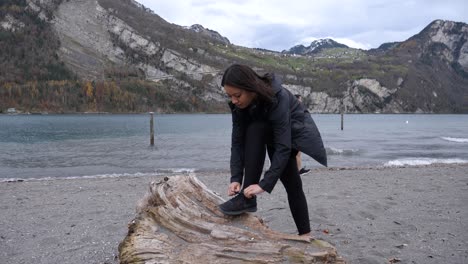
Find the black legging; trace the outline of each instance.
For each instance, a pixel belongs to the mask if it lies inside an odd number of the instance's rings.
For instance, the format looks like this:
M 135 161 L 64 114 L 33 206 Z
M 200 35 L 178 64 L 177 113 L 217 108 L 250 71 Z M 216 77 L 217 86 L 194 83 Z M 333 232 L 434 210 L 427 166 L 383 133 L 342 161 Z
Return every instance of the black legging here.
M 244 158 L 244 178 L 243 189 L 253 184 L 258 184 L 262 173 L 265 159 L 267 144 L 268 146 L 268 152 L 271 161 L 274 150 L 270 143 L 272 142 L 271 130 L 267 123 L 255 121 L 249 124 L 245 132 L 244 151 L 245 149 Z M 299 174 L 296 161 L 296 156 L 298 151 L 293 149 L 290 156 L 286 167 L 280 177 L 280 179 L 286 189 L 289 204 L 292 215 L 300 235 L 305 234 L 310 232 L 310 226 L 307 201 L 302 187 L 302 181 Z

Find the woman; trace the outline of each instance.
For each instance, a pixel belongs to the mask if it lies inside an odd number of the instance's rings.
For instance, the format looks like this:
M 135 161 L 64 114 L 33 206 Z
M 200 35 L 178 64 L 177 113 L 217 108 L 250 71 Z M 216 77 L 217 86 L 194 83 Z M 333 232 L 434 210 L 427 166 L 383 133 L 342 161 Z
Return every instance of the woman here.
M 231 101 L 229 104 L 232 111 L 232 120 L 233 124 L 230 169 L 231 167 L 231 182 L 228 188 L 228 196 L 239 195 L 220 205 L 220 210 L 227 215 L 236 215 L 246 212 L 253 212 L 257 211 L 256 200 L 256 195 L 266 192 L 271 193 L 278 180 L 282 182 L 287 192 L 290 209 L 300 235 L 310 234 L 310 227 L 307 203 L 302 187 L 302 182 L 298 172 L 296 161 L 296 154 L 300 151 L 310 156 L 325 166 L 327 165 L 326 154 L 320 134 L 311 117 L 294 95 L 286 89 L 282 87 L 278 79 L 272 74 L 259 75 L 249 67 L 244 65 L 234 64 L 227 69 L 224 73 L 221 84 Z M 267 150 L 271 163 L 270 168 L 265 172 L 264 177 L 260 180 Z

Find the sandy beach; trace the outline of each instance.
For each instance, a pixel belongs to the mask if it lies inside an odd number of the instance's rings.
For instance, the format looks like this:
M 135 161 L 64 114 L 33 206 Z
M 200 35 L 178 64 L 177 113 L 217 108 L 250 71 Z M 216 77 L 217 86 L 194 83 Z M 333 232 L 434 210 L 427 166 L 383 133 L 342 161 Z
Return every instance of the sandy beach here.
M 327 241 L 336 246 L 338 253 L 350 263 L 389 263 L 393 260 L 402 263 L 468 263 L 468 164 L 462 165 L 437 165 L 418 167 L 392 168 L 316 169 L 303 177 L 304 188 L 309 204 L 310 219 L 314 236 Z M 152 177 L 130 177 L 91 179 L 64 179 L 0 183 L 0 263 L 118 263 L 117 245 L 127 234 L 127 225 L 135 216 L 136 203 L 146 194 L 148 183 L 165 176 Z M 273 229 L 287 233 L 296 233 L 295 226 L 291 217 L 283 186 L 279 183 L 272 193 L 259 196 L 257 214 Z M 196 174 L 209 188 L 227 198 L 225 190 L 228 184 L 229 172 Z

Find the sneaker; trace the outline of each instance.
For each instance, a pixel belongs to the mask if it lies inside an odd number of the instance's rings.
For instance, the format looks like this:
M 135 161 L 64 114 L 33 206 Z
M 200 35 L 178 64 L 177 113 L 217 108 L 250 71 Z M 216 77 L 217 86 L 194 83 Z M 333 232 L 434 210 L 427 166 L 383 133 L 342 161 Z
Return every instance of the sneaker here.
M 229 215 L 239 215 L 245 212 L 256 212 L 257 208 L 256 197 L 249 199 L 244 196 L 244 194 L 240 193 L 242 194 L 239 194 L 235 197 L 220 205 L 219 204 L 219 208 L 224 214 Z
M 304 175 L 310 172 L 310 169 L 307 169 L 304 167 L 299 170 L 299 175 Z

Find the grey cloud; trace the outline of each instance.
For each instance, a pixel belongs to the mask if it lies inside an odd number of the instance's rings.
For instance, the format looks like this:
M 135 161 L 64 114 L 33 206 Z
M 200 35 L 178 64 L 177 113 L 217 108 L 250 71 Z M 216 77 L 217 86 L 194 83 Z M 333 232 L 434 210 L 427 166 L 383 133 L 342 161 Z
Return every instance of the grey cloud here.
M 297 34 L 296 29 L 289 26 L 278 24 L 271 24 L 269 25 L 264 25 L 258 26 L 254 28 L 255 32 L 256 38 L 253 42 L 257 48 L 263 48 L 272 50 L 281 51 L 289 48 L 297 44 Z
M 300 3 L 296 1 L 273 1 L 253 15 L 246 15 L 251 1 L 246 0 L 236 1 L 236 5 L 243 7 L 231 11 L 220 2 L 213 0 L 196 0 L 191 2 L 193 9 L 182 10 L 175 8 L 170 10 L 170 4 L 165 4 L 161 12 L 168 12 L 161 17 L 170 17 L 176 12 L 178 18 L 187 18 L 189 13 L 194 17 L 198 17 L 204 27 L 212 29 L 229 38 L 232 43 L 252 47 L 257 47 L 281 51 L 300 43 L 302 39 L 329 37 L 348 39 L 361 43 L 365 46 L 376 47 L 385 42 L 394 41 L 402 41 L 417 33 L 434 20 L 438 19 L 451 20 L 468 23 L 468 1 L 464 0 L 352 0 L 346 1 L 328 0 L 324 2 L 305 1 Z M 299 12 L 304 18 L 304 23 L 296 23 L 297 25 L 283 25 L 275 21 L 276 17 L 287 22 L 289 17 L 296 22 L 301 21 L 297 16 L 298 6 L 302 7 Z M 266 19 L 260 19 L 270 12 L 274 12 L 276 16 L 270 16 Z M 146 0 L 149 8 L 157 4 Z M 188 2 L 174 0 L 174 5 Z M 272 23 L 267 25 L 265 20 Z M 191 13 L 196 11 L 202 13 Z M 190 24 L 198 23 L 194 21 Z

